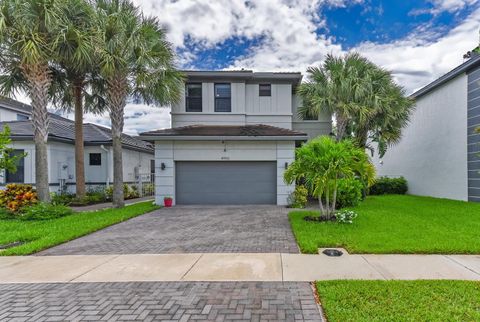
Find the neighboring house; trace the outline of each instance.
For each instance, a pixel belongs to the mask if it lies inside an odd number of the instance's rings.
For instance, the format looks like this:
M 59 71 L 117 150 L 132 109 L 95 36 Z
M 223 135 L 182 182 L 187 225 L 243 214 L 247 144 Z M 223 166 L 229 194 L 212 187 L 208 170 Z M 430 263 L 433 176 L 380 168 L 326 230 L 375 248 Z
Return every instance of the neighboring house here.
M 294 159 L 296 145 L 309 138 L 331 133 L 331 116 L 323 114 L 314 120 L 300 120 L 297 114 L 297 109 L 301 103 L 294 93 L 302 78 L 301 73 L 260 73 L 241 70 L 243 71 L 185 71 L 187 77 L 184 94 L 180 102 L 172 107 L 172 128 L 143 133 L 139 136 L 145 140 L 155 142 L 156 186 L 156 203 L 161 204 L 165 196 L 172 196 L 175 204 L 271 204 L 286 205 L 288 196 L 294 189 L 294 185 L 286 185 L 282 177 L 285 169 Z
M 409 182 L 409 193 L 413 194 L 473 201 L 480 201 L 480 135 L 473 132 L 475 128 L 480 126 L 480 55 L 474 54 L 470 59 L 448 73 L 411 95 L 417 101 L 415 111 L 412 116 L 410 124 L 404 129 L 401 141 L 396 145 L 390 148 L 382 160 L 375 159 L 378 175 L 395 176 L 404 176 Z
M 26 157 L 20 160 L 15 173 L 4 172 L 0 179 L 0 186 L 10 183 L 22 183 L 35 184 L 35 148 L 33 140 L 33 127 L 30 119 L 32 107 L 10 99 L 0 98 L 0 130 L 7 124 L 11 130 L 12 146 L 16 153 L 27 153 Z M 75 191 L 75 151 L 74 146 L 75 138 L 74 125 L 73 121 L 54 114 L 50 113 L 49 137 L 47 147 L 48 151 L 49 179 L 52 192 Z M 112 143 L 110 129 L 87 122 L 84 126 L 85 162 L 85 177 L 87 187 L 104 186 L 113 182 L 113 164 Z M 138 174 L 149 174 L 154 171 L 154 152 L 152 144 L 127 135 L 122 136 L 123 149 L 124 181 L 128 183 L 134 183 Z M 19 121 L 17 115 L 22 115 Z

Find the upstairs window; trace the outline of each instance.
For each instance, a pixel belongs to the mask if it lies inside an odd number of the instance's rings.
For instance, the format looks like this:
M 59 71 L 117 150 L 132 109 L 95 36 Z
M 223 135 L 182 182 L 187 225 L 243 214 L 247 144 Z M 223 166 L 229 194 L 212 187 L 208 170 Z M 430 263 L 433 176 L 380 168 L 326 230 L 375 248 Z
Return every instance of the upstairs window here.
M 18 158 L 16 162 L 16 172 L 11 172 L 7 170 L 6 171 L 6 183 L 24 183 L 24 175 L 25 169 L 24 162 L 24 158 Z M 11 156 L 15 156 L 22 155 L 24 154 L 24 150 L 14 150 L 11 152 Z
M 186 112 L 202 112 L 202 84 L 200 83 L 187 83 L 186 86 L 185 90 Z
M 259 96 L 271 96 L 271 84 L 259 84 Z
M 216 84 L 214 85 L 215 89 L 215 112 L 231 112 L 231 84 L 223 83 L 225 84 Z
M 89 156 L 89 165 L 92 166 L 101 166 L 101 153 L 90 153 Z

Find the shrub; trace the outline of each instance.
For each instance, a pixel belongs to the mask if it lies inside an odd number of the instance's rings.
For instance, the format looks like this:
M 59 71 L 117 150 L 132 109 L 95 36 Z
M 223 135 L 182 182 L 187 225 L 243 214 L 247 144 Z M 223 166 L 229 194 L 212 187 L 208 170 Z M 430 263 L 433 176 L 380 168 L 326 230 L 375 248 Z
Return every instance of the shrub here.
M 58 218 L 73 214 L 73 212 L 70 208 L 64 205 L 57 205 L 49 203 L 44 203 L 42 202 L 25 208 L 23 214 L 19 217 L 23 220 L 45 220 Z
M 351 178 L 343 178 L 338 181 L 337 200 L 337 208 L 339 209 L 347 207 L 354 207 L 358 205 L 362 199 L 362 192 L 364 188 L 363 184 L 357 179 Z
M 354 219 L 358 217 L 358 214 L 353 211 L 349 210 L 342 210 L 344 211 L 337 212 L 335 215 L 336 220 L 338 223 L 351 224 L 352 224 Z
M 6 208 L 9 211 L 14 213 L 22 210 L 22 208 L 32 205 L 38 202 L 37 195 L 36 191 L 32 187 L 31 185 L 21 184 L 7 184 L 5 190 L 0 190 L 0 207 Z
M 308 200 L 308 189 L 303 185 L 296 185 L 295 190 L 289 195 L 288 200 L 288 204 L 293 208 L 305 208 L 306 205 Z
M 407 180 L 403 177 L 396 178 L 380 177 L 375 182 L 370 188 L 369 194 L 372 195 L 395 194 L 404 194 L 408 191 L 408 187 Z
M 131 186 L 125 183 L 123 186 L 124 194 L 124 199 L 129 199 L 138 198 L 139 196 L 139 194 L 137 186 Z M 111 200 L 113 197 L 113 186 L 114 185 L 110 186 L 105 189 L 105 193 L 108 199 Z
M 75 194 L 69 193 L 59 193 L 61 194 L 56 193 L 52 193 L 51 196 L 51 200 L 52 204 L 59 205 L 70 205 L 70 204 L 75 198 Z

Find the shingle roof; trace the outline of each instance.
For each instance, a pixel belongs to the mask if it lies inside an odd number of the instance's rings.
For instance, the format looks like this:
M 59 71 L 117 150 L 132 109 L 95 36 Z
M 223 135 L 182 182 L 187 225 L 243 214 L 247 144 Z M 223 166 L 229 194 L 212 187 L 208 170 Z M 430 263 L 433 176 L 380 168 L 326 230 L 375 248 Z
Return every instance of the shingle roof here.
M 49 138 L 72 142 L 73 145 L 75 138 L 74 122 L 68 119 L 62 118 L 50 118 L 49 129 Z M 94 124 L 87 123 L 83 125 L 84 133 L 84 138 L 85 144 L 111 144 L 111 129 Z M 0 122 L 0 130 L 6 125 L 10 127 L 12 138 L 33 138 L 33 127 L 32 123 L 29 119 L 28 121 L 20 121 Z M 152 144 L 148 142 L 134 138 L 126 134 L 122 134 L 121 141 L 124 146 L 136 149 L 140 149 L 153 154 L 154 149 Z
M 151 137 L 156 136 L 160 137 L 179 136 L 236 136 L 240 137 L 245 136 L 245 137 L 280 136 L 306 136 L 306 134 L 301 132 L 291 130 L 262 124 L 256 124 L 254 125 L 243 125 L 239 126 L 223 125 L 217 125 L 213 126 L 209 125 L 193 125 L 181 127 L 159 130 L 141 133 L 140 136 L 147 136 Z

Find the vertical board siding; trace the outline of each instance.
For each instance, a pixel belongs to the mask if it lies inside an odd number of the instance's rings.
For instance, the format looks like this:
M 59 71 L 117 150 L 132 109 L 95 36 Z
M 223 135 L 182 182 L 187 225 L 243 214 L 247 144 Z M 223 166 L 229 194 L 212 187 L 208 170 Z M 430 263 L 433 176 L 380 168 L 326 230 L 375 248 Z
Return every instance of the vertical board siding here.
M 474 132 L 475 128 L 480 127 L 480 101 L 479 97 L 480 89 L 480 68 L 476 68 L 476 69 L 468 73 L 468 110 L 467 115 L 468 119 L 467 130 L 468 138 L 467 136 L 468 151 L 471 153 L 468 153 L 468 200 L 471 201 L 480 202 L 480 162 L 478 162 L 480 150 L 480 134 Z

